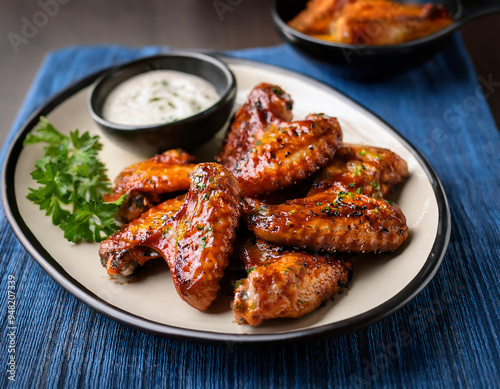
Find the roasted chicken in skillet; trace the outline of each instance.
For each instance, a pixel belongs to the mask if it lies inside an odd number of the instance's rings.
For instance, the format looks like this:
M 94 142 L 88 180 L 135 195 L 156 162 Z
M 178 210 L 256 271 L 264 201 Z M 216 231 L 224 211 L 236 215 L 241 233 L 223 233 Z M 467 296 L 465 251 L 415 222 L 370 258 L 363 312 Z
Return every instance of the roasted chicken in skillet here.
M 402 43 L 429 35 L 445 27 L 451 23 L 451 19 L 447 15 L 446 11 L 441 5 L 427 4 L 405 4 L 393 1 L 377 0 L 359 0 L 344 6 L 330 25 L 331 39 L 337 42 L 352 44 L 377 45 L 386 45 Z
M 342 43 L 361 45 L 381 45 L 396 44 L 420 38 L 433 33 L 449 25 L 452 21 L 444 7 L 431 3 L 423 4 L 382 0 L 311 0 L 307 4 L 305 9 L 289 22 L 290 27 L 317 38 Z
M 190 188 L 184 199 L 180 198 L 167 201 L 155 207 L 101 243 L 100 252 L 101 261 L 110 274 L 129 275 L 137 267 L 153 256 L 151 250 L 165 258 L 169 266 L 174 284 L 181 298 L 194 308 L 201 310 L 206 310 L 216 297 L 219 286 L 219 282 L 223 275 L 233 248 L 235 233 L 242 212 L 241 195 L 237 182 L 230 172 L 218 164 L 204 163 L 196 166 L 190 174 Z
M 161 203 L 163 195 L 189 190 L 189 173 L 193 170 L 195 158 L 184 151 L 178 149 L 176 150 L 170 150 L 139 163 L 134 164 L 124 169 L 116 179 L 114 184 L 113 191 L 111 195 L 104 196 L 104 201 L 111 202 L 118 200 L 121 196 L 126 195 L 125 200 L 121 206 L 119 212 L 122 219 L 126 221 L 130 221 L 140 216 L 143 212 L 157 204 Z

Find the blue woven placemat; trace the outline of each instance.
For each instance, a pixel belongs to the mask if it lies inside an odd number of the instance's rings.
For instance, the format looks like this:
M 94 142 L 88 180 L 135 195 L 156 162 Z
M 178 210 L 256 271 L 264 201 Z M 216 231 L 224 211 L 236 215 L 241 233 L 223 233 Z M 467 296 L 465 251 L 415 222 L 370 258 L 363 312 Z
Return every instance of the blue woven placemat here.
M 266 62 L 302 72 L 333 86 L 377 113 L 397 129 L 424 154 L 441 178 L 449 199 L 453 227 L 449 249 L 440 271 L 423 292 L 404 308 L 382 321 L 363 330 L 323 341 L 301 344 L 254 347 L 232 344 L 225 346 L 203 345 L 157 337 L 124 326 L 102 316 L 78 301 L 52 280 L 17 241 L 1 210 L 0 239 L 0 298 L 2 310 L 0 361 L 5 373 L 12 338 L 8 320 L 9 276 L 15 278 L 15 344 L 16 382 L 7 381 L 7 372 L 0 380 L 0 387 L 9 384 L 22 388 L 43 386 L 140 388 L 145 387 L 213 388 L 334 387 L 406 387 L 411 388 L 462 387 L 496 387 L 500 381 L 500 290 L 499 286 L 500 232 L 500 139 L 483 94 L 500 93 L 500 80 L 492 80 L 490 74 L 477 77 L 460 39 L 456 38 L 443 52 L 422 67 L 391 79 L 368 83 L 347 79 L 327 65 L 302 57 L 285 45 L 229 52 L 233 56 Z M 49 54 L 40 68 L 1 154 L 0 160 L 5 160 L 7 146 L 28 116 L 49 97 L 74 81 L 102 68 L 138 57 L 154 54 L 162 49 L 156 48 L 101 47 L 70 47 Z

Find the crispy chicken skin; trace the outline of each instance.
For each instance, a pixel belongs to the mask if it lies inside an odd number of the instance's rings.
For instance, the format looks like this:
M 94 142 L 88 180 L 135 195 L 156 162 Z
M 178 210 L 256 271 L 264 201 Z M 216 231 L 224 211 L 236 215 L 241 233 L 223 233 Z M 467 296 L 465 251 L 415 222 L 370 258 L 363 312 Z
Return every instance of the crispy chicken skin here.
M 392 1 L 376 0 L 359 0 L 351 4 L 347 4 L 335 20 L 331 23 L 330 28 L 332 39 L 337 42 L 353 44 L 384 45 L 401 43 L 429 35 L 443 28 L 452 22 L 447 15 L 446 11 L 441 5 L 427 4 L 404 4 Z
M 351 267 L 349 262 L 336 259 L 331 256 L 315 255 L 283 248 L 254 238 L 246 240 L 242 253 L 245 266 L 250 271 L 248 277 L 240 282 L 235 291 L 234 297 L 231 305 L 236 323 L 257 326 L 265 320 L 276 318 L 295 318 L 300 317 L 314 310 L 324 302 L 333 296 L 343 285 L 347 284 Z
M 405 217 L 397 205 L 392 205 L 383 200 L 348 192 L 331 192 L 326 191 L 309 197 L 288 201 L 280 205 L 264 205 L 254 208 L 246 217 L 247 227 L 259 238 L 270 242 L 312 250 L 323 250 L 331 252 L 375 252 L 394 251 L 405 241 L 408 235 L 408 230 Z
M 215 298 L 219 289 L 219 282 L 223 275 L 233 248 L 233 244 L 242 210 L 240 191 L 236 180 L 229 171 L 216 163 L 203 163 L 196 166 L 190 174 L 190 188 L 185 197 L 166 201 L 150 210 L 101 243 L 100 252 L 101 261 L 110 274 L 130 275 L 136 267 L 155 255 L 150 253 L 151 249 L 165 258 L 169 266 L 174 284 L 180 297 L 195 309 L 206 310 Z
M 215 298 L 220 287 L 219 282 L 223 276 L 231 255 L 238 225 L 242 212 L 241 194 L 237 181 L 231 173 L 220 165 L 213 163 L 205 163 L 199 165 L 190 175 L 192 183 L 191 187 L 181 208 L 175 216 L 177 226 L 174 253 L 172 257 L 167 259 L 172 275 L 176 289 L 181 298 L 193 307 L 199 310 L 206 310 Z
M 131 275 L 138 266 L 142 265 L 150 259 L 160 255 L 156 252 L 161 252 L 164 257 L 169 256 L 168 249 L 171 243 L 174 226 L 174 216 L 182 205 L 184 197 L 180 197 L 168 200 L 152 208 L 111 236 L 101 243 L 99 253 L 102 265 L 106 267 L 108 274 L 113 275 L 120 275 L 127 276 Z
M 293 102 L 290 96 L 286 93 L 278 86 L 265 83 L 261 83 L 252 90 L 246 102 L 236 113 L 226 137 L 225 142 L 217 158 L 218 162 L 231 169 L 243 158 L 272 123 L 278 124 L 284 121 L 290 121 L 292 118 L 292 111 Z
M 247 155 L 236 164 L 231 170 L 239 182 L 243 195 L 252 197 L 281 190 L 306 178 L 331 161 L 337 149 L 342 142 L 342 132 L 337 119 L 322 115 L 308 115 L 304 121 L 288 122 L 283 122 L 278 125 L 272 124 L 266 132 L 255 142 L 254 146 Z
M 253 197 L 278 191 L 290 186 L 306 178 L 317 170 L 330 162 L 336 150 L 342 142 L 342 132 L 337 119 L 320 114 L 312 114 L 302 121 L 290 122 L 292 102 L 289 96 L 278 86 L 263 83 L 254 88 L 247 101 L 236 114 L 225 143 L 217 159 L 235 175 L 239 182 L 243 195 Z
M 406 162 L 396 154 L 387 149 L 374 147 L 363 145 L 344 144 L 337 151 L 331 164 L 320 171 L 308 193 L 308 197 L 334 187 L 339 191 L 358 192 L 370 197 L 383 198 L 389 194 L 392 188 L 408 176 L 408 167 Z
M 162 201 L 162 195 L 168 193 L 174 193 L 180 191 L 187 191 L 189 188 L 189 174 L 193 169 L 195 165 L 193 163 L 195 158 L 182 150 L 178 149 L 167 151 L 142 162 L 134 164 L 124 169 L 116 179 L 114 185 L 112 194 L 104 196 L 104 201 L 110 202 L 118 200 L 122 195 L 127 194 L 127 196 L 120 208 L 119 213 L 122 218 L 126 221 L 130 221 L 140 216 L 143 212 Z

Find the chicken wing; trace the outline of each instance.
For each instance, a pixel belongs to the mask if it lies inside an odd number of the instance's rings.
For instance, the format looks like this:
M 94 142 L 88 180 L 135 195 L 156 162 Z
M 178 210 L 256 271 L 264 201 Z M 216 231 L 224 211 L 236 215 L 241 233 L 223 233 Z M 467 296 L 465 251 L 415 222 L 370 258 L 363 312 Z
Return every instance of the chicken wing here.
M 392 205 L 384 200 L 348 192 L 331 193 L 326 191 L 303 199 L 290 200 L 280 205 L 262 205 L 255 208 L 246 216 L 247 227 L 258 237 L 270 242 L 313 250 L 325 250 L 331 252 L 373 252 L 394 251 L 405 241 L 408 235 L 408 230 L 405 217 L 397 205 Z
M 213 163 L 198 164 L 190 174 L 190 188 L 185 197 L 166 201 L 150 210 L 101 243 L 100 252 L 101 261 L 110 274 L 130 275 L 136 267 L 156 255 L 161 255 L 168 263 L 176 290 L 181 298 L 196 309 L 205 310 L 216 297 L 220 282 L 232 251 L 238 223 L 242 213 L 242 205 L 238 183 L 232 174 L 220 165 Z
M 330 162 L 334 156 L 335 152 L 342 142 L 342 132 L 337 120 L 324 115 L 308 115 L 304 121 L 290 122 L 283 122 L 278 125 L 272 124 L 264 134 L 256 141 L 254 146 L 245 157 L 240 160 L 231 170 L 239 182 L 243 195 L 252 197 L 281 190 L 306 178 L 316 171 Z
M 278 86 L 265 83 L 261 83 L 252 90 L 246 102 L 236 113 L 226 137 L 225 142 L 217 158 L 218 162 L 231 169 L 244 157 L 262 135 L 268 128 L 270 124 L 278 124 L 284 121 L 290 121 L 292 118 L 292 111 L 293 102 L 290 96 L 286 93 Z
M 406 162 L 396 154 L 387 149 L 380 148 L 362 145 L 350 145 L 344 144 L 337 151 L 333 160 L 332 164 L 321 170 L 308 193 L 309 196 L 319 193 L 333 187 L 338 191 L 348 191 L 360 193 L 370 197 L 382 198 L 386 196 L 394 186 L 401 182 L 408 174 L 408 167 Z
M 170 150 L 139 163 L 134 164 L 124 169 L 116 179 L 114 185 L 112 194 L 104 196 L 104 201 L 110 202 L 115 201 L 125 194 L 127 194 L 126 199 L 120 207 L 119 212 L 120 216 L 126 221 L 130 221 L 140 216 L 143 212 L 162 201 L 162 195 L 168 193 L 173 193 L 181 191 L 187 191 L 189 188 L 189 174 L 193 169 L 195 165 L 193 163 L 195 158 L 182 150 L 178 149 L 176 150 Z
M 168 200 L 152 208 L 111 236 L 101 243 L 99 253 L 102 265 L 107 269 L 108 274 L 128 276 L 132 274 L 137 267 L 142 265 L 150 259 L 157 257 L 161 254 L 166 258 L 170 255 L 168 248 L 172 245 L 173 239 L 173 234 L 175 229 L 174 216 L 176 214 L 183 202 L 185 196 L 180 197 Z
M 235 249 L 233 255 L 240 262 L 242 267 L 248 272 L 258 266 L 267 266 L 277 260 L 282 255 L 285 248 L 284 246 L 269 242 L 263 241 L 247 231 L 243 235 L 238 237 L 235 245 Z
M 172 257 L 167 259 L 177 291 L 181 298 L 194 308 L 201 310 L 206 310 L 215 298 L 220 287 L 219 283 L 229 262 L 229 258 L 232 252 L 237 228 L 242 212 L 241 194 L 237 181 L 231 173 L 220 165 L 213 163 L 199 164 L 191 174 L 192 185 L 180 210 L 175 216 L 177 226 L 174 253 Z
M 426 4 L 411 3 L 383 0 L 309 0 L 305 9 L 288 22 L 289 26 L 301 32 L 312 36 L 321 39 L 350 44 L 365 45 L 381 45 L 402 43 L 431 34 L 449 25 L 452 21 L 443 6 L 430 3 Z
M 324 302 L 337 293 L 342 286 L 346 285 L 350 277 L 350 262 L 339 260 L 331 256 L 315 255 L 309 253 L 294 251 L 257 239 L 249 239 L 244 245 L 242 253 L 246 268 L 249 273 L 247 278 L 238 283 L 231 306 L 236 323 L 257 326 L 265 320 L 276 318 L 293 318 L 300 317 L 314 310 Z
M 336 150 L 342 142 L 342 132 L 337 120 L 322 114 L 309 115 L 304 121 L 290 122 L 292 102 L 289 96 L 278 86 L 267 84 L 259 84 L 251 93 L 246 103 L 236 114 L 225 143 L 217 159 L 235 175 L 240 185 L 243 195 L 252 197 L 272 193 L 290 186 L 307 177 L 331 161 Z

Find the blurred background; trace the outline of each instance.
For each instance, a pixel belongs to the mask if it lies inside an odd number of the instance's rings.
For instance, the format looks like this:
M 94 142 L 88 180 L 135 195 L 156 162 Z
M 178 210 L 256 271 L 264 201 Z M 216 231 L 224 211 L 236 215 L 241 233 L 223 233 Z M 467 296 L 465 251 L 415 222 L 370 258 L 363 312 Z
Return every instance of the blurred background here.
M 57 6 L 48 6 L 56 0 L 2 0 L 0 7 L 0 103 L 0 144 L 4 142 L 36 72 L 47 52 L 67 45 L 106 44 L 119 44 L 132 46 L 161 45 L 183 48 L 213 49 L 218 51 L 261 46 L 269 46 L 282 43 L 273 25 L 270 12 L 272 0 L 242 0 L 222 1 L 226 6 L 223 13 L 214 0 L 58 0 Z M 493 15 L 471 22 L 460 30 L 478 75 L 500 83 L 500 15 Z M 493 93 L 488 100 L 498 127 L 500 122 L 500 93 Z M 35 18 L 40 17 L 38 31 L 28 31 L 33 36 L 20 42 L 15 36 L 22 36 L 22 29 Z M 44 19 L 40 12 L 48 16 Z

